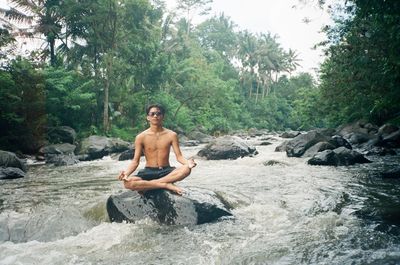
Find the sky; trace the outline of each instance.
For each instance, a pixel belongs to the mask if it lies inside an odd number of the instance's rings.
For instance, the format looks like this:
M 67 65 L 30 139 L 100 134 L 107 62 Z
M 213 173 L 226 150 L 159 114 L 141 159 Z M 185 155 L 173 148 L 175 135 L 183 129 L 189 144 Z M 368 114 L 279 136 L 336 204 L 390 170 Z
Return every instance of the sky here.
M 298 0 L 214 0 L 211 6 L 212 9 L 210 15 L 217 15 L 222 12 L 227 16 L 229 16 L 234 23 L 238 25 L 238 29 L 242 30 L 246 29 L 254 33 L 265 33 L 269 32 L 278 36 L 277 40 L 286 51 L 290 48 L 296 50 L 299 55 L 300 65 L 298 72 L 310 72 L 315 74 L 315 70 L 323 60 L 323 54 L 321 49 L 316 50 L 312 47 L 325 39 L 325 35 L 321 32 L 321 28 L 325 25 L 330 23 L 329 14 L 325 11 L 320 9 L 315 3 L 303 4 Z M 167 6 L 170 9 L 174 8 L 176 0 L 166 0 Z M 304 23 L 305 17 L 310 22 Z
M 324 40 L 325 36 L 321 31 L 322 26 L 330 23 L 329 14 L 317 6 L 314 1 L 310 0 L 311 4 L 302 4 L 300 0 L 213 0 L 211 7 L 212 9 L 210 15 L 217 15 L 223 12 L 227 16 L 229 16 L 234 23 L 238 25 L 238 29 L 242 30 L 246 29 L 254 33 L 265 33 L 269 32 L 278 37 L 277 41 L 287 50 L 290 48 L 297 51 L 300 65 L 296 72 L 310 72 L 314 74 L 319 65 L 323 60 L 323 54 L 321 49 L 313 49 L 314 45 Z M 176 4 L 176 0 L 165 0 L 168 9 L 173 9 Z M 7 7 L 7 0 L 0 0 L 0 7 Z M 194 18 L 194 21 L 200 22 L 199 18 Z M 305 17 L 310 22 L 304 23 Z

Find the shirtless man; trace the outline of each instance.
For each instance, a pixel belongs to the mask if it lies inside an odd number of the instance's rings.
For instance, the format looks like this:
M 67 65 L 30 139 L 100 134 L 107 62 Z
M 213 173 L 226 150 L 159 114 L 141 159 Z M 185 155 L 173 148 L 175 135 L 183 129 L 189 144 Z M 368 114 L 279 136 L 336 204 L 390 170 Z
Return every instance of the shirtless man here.
M 177 134 L 171 130 L 164 128 L 162 124 L 165 112 L 164 108 L 156 103 L 147 107 L 147 120 L 150 126 L 149 128 L 136 136 L 135 143 L 135 150 L 134 157 L 126 170 L 119 174 L 118 179 L 123 181 L 125 188 L 141 192 L 154 189 L 166 189 L 181 195 L 183 193 L 182 189 L 172 184 L 183 179 L 191 173 L 191 169 L 197 165 L 193 159 L 186 160 L 183 156 L 180 149 Z M 170 149 L 171 145 L 175 154 L 177 161 L 183 165 L 180 168 L 170 167 L 169 160 Z M 129 177 L 137 168 L 139 165 L 142 152 L 144 153 L 146 161 L 145 168 L 139 171 L 135 176 Z

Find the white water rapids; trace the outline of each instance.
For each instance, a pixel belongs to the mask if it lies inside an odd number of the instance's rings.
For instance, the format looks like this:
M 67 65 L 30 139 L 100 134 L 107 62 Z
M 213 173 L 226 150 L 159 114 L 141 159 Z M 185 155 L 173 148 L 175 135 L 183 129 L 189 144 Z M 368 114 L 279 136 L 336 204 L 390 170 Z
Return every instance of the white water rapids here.
M 105 207 L 107 197 L 121 190 L 123 185 L 115 179 L 118 172 L 126 168 L 129 161 L 117 161 L 109 157 L 97 161 L 83 162 L 73 166 L 57 167 L 43 165 L 31 167 L 26 178 L 0 182 L 0 264 L 155 264 L 400 264 L 400 236 L 399 219 L 396 223 L 388 217 L 399 216 L 400 200 L 399 180 L 384 180 L 373 177 L 373 172 L 391 164 L 399 163 L 399 157 L 386 158 L 385 164 L 380 160 L 370 164 L 342 167 L 308 166 L 305 158 L 288 158 L 284 152 L 273 152 L 282 139 L 276 138 L 269 146 L 256 145 L 261 141 L 253 137 L 249 144 L 255 144 L 259 155 L 231 160 L 209 161 L 197 158 L 198 165 L 187 179 L 178 184 L 182 187 L 194 186 L 213 190 L 234 206 L 233 213 L 235 218 L 196 226 L 172 226 L 162 225 L 146 220 L 136 223 L 109 223 Z M 195 156 L 200 147 L 182 147 L 185 157 Z M 262 163 L 271 160 L 278 160 L 281 164 L 266 166 Z

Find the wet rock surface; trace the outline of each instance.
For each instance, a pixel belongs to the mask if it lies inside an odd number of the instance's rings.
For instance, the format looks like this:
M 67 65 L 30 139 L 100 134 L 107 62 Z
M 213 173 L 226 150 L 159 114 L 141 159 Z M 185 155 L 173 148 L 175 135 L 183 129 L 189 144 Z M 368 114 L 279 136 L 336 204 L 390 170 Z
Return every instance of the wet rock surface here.
M 192 188 L 186 188 L 183 197 L 164 190 L 155 190 L 146 192 L 143 196 L 134 191 L 127 191 L 120 194 L 110 196 L 107 201 L 107 210 L 109 218 L 112 222 L 135 222 L 147 218 L 163 224 L 174 225 L 192 225 L 213 222 L 224 216 L 228 217 L 232 215 L 227 204 L 215 193 L 209 190 L 191 187 Z

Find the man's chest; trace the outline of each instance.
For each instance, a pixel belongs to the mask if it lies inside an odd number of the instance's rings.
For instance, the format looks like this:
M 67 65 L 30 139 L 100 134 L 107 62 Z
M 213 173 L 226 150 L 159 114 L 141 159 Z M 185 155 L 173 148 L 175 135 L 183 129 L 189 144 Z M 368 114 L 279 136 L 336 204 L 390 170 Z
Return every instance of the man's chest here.
M 171 145 L 171 140 L 170 140 L 166 138 L 154 136 L 149 136 L 144 140 L 143 145 L 145 150 L 149 151 L 162 150 L 169 149 Z

